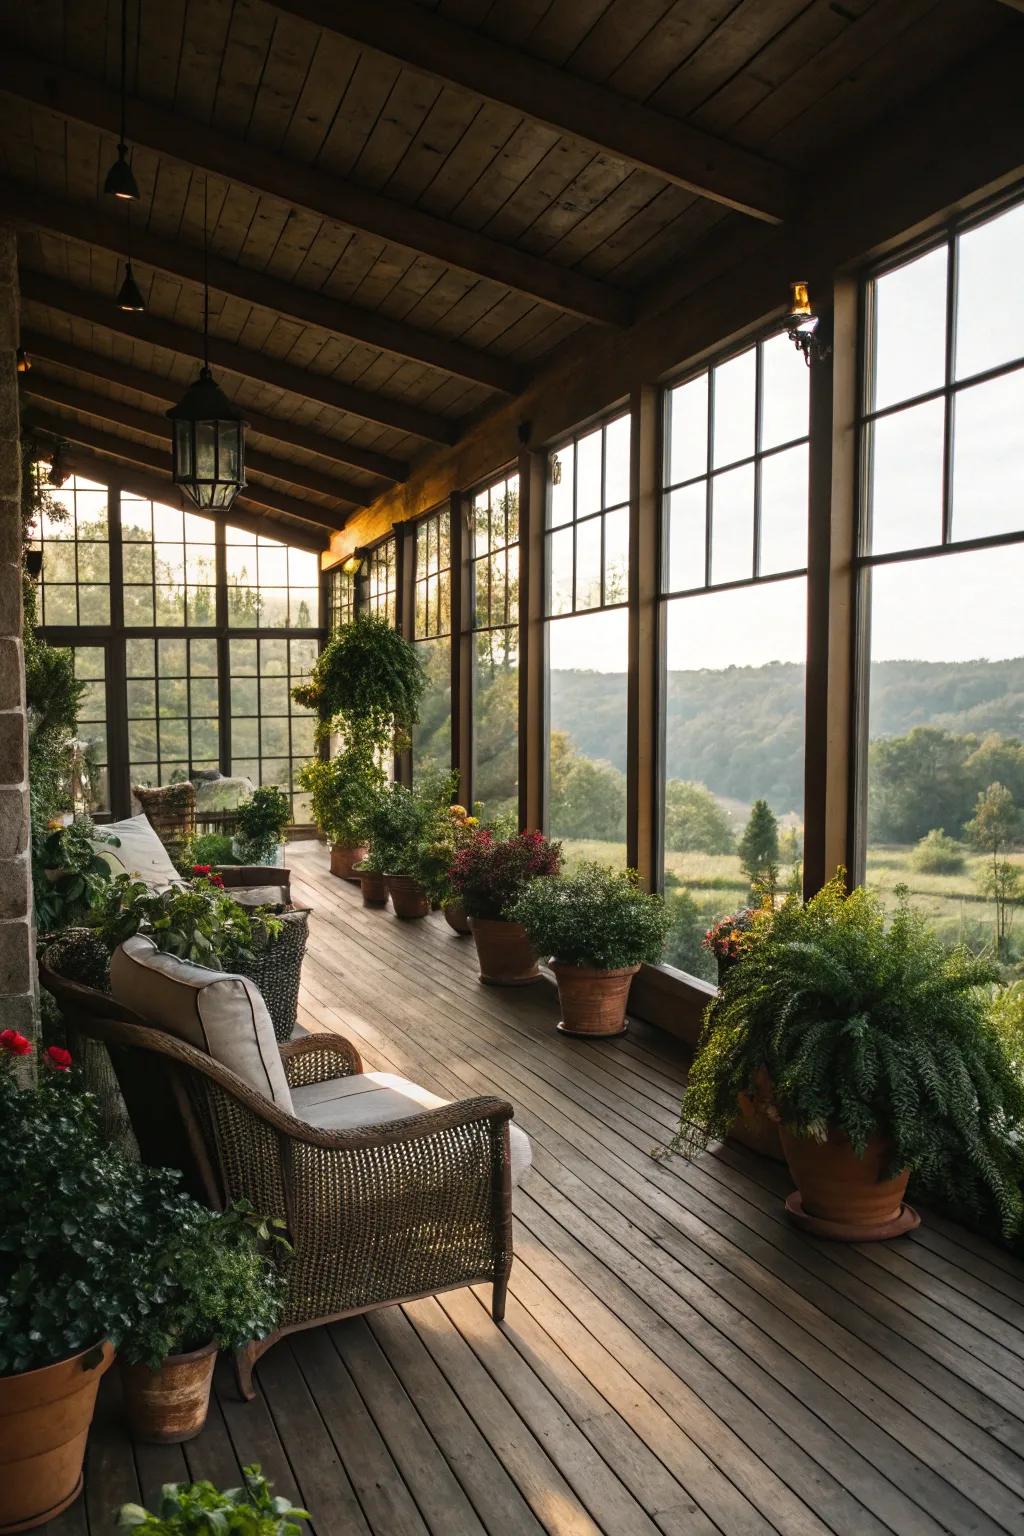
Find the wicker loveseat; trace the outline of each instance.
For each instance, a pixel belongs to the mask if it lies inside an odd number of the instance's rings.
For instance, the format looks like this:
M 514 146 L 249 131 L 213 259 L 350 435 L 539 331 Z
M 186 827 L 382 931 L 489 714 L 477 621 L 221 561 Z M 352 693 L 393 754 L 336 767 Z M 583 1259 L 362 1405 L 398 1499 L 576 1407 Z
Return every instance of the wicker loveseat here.
M 283 1334 L 392 1304 L 483 1281 L 492 1283 L 492 1317 L 502 1319 L 512 1258 L 510 1104 L 494 1096 L 446 1104 L 387 1074 L 364 1073 L 358 1050 L 341 1036 L 320 1034 L 277 1045 L 292 1103 L 290 1114 L 206 1053 L 155 1027 L 121 1002 L 56 975 L 43 966 L 40 979 L 60 1004 L 72 1052 L 106 1047 L 145 1163 L 182 1168 L 190 1191 L 216 1208 L 243 1199 L 264 1215 L 284 1219 L 293 1251 L 285 1263 L 288 1293 L 280 1331 L 235 1354 L 241 1395 L 253 1397 L 252 1372 L 257 1359 Z M 394 1119 L 395 1084 L 400 1097 L 409 1091 L 434 1107 L 408 1102 L 409 1113 Z M 529 1163 L 529 1143 L 516 1127 L 517 1161 Z

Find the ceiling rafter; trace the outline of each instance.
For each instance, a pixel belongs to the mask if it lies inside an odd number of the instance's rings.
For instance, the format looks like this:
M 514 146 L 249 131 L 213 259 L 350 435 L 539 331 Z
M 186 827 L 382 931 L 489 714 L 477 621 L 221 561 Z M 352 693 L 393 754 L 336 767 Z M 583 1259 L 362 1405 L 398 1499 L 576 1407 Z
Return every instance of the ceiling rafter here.
M 32 358 L 47 361 L 87 377 L 134 390 L 155 400 L 175 404 L 185 387 L 175 379 L 152 374 L 124 363 L 120 359 L 102 356 L 38 330 L 23 327 L 20 340 Z M 275 441 L 316 454 L 335 465 L 350 451 L 344 443 L 289 421 L 279 421 L 238 402 L 251 431 Z M 408 473 L 410 467 L 402 461 L 360 450 L 362 461 L 357 466 L 389 481 L 402 481 Z M 361 501 L 369 494 L 354 486 Z M 356 460 L 350 457 L 347 461 L 356 467 Z
M 460 435 L 457 422 L 370 393 L 263 353 L 245 348 L 211 335 L 208 348 L 209 360 L 214 367 L 270 385 L 322 405 L 448 446 Z M 196 360 L 202 345 L 199 333 L 148 313 L 141 316 L 121 311 L 110 297 L 65 283 L 42 272 L 22 268 L 20 279 L 22 297 L 126 336 Z M 350 455 L 349 444 L 338 442 L 338 461 L 369 467 Z
M 587 320 L 616 325 L 628 325 L 632 312 L 632 297 L 625 291 L 419 209 L 231 136 L 135 96 L 127 103 L 133 143 L 322 217 L 410 250 Z M 106 84 L 25 52 L 10 36 L 0 38 L 0 90 L 115 136 L 119 129 L 118 100 Z
M 594 149 L 723 205 L 774 225 L 784 221 L 794 200 L 795 187 L 788 169 L 755 153 L 457 23 L 436 10 L 425 16 L 422 6 L 408 0 L 298 0 L 268 0 L 273 9 L 349 39 L 408 68 L 446 82 L 508 108 Z
M 103 457 L 96 462 L 94 471 L 99 479 L 102 459 L 112 459 L 140 470 L 152 488 L 140 493 L 165 502 L 170 497 L 180 501 L 181 493 L 172 481 L 166 457 L 156 449 L 102 430 L 81 421 L 33 412 L 26 424 L 31 430 L 57 440 L 64 440 Z M 236 521 L 235 508 L 243 515 L 248 513 L 256 532 L 268 533 L 271 529 L 300 536 L 306 547 L 320 549 L 327 547 L 330 532 L 343 525 L 342 517 L 333 522 L 316 517 L 314 510 L 268 490 L 247 487 L 226 517 Z M 69 453 L 64 461 L 74 468 L 74 459 Z M 323 530 L 322 538 L 313 530 Z
M 209 280 L 211 289 L 270 311 L 282 317 L 505 393 L 517 394 L 525 384 L 525 374 L 513 362 L 491 356 L 446 337 L 433 335 L 407 324 L 229 261 L 209 252 Z M 68 202 L 14 182 L 0 180 L 0 205 L 15 222 L 102 249 L 202 287 L 204 280 L 203 251 L 146 231 L 128 230 L 128 223 L 90 205 Z
M 153 414 L 107 396 L 66 384 L 44 375 L 36 367 L 23 379 L 22 392 L 33 399 L 90 415 L 104 421 L 155 437 L 170 444 L 171 438 L 170 425 L 164 416 Z M 304 465 L 276 458 L 250 446 L 246 446 L 246 470 L 260 477 L 269 477 L 288 483 L 297 491 L 310 492 L 355 506 L 365 506 L 368 501 L 367 493 Z M 311 513 L 320 510 L 311 506 Z

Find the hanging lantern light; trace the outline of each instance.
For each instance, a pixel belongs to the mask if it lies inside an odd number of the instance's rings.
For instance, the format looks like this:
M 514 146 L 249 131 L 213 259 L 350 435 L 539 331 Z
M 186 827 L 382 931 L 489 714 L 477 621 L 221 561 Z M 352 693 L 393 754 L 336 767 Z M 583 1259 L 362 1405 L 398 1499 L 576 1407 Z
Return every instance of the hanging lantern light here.
M 145 311 L 145 302 L 141 292 L 134 278 L 131 261 L 129 257 L 126 261 L 124 278 L 116 299 L 118 308 L 125 312 L 140 313 Z
M 204 185 L 204 302 L 203 365 L 198 376 L 179 403 L 165 413 L 172 423 L 173 478 L 199 510 L 206 511 L 227 511 L 245 484 L 244 461 L 244 421 L 212 377 L 209 367 L 209 323 L 208 240 L 206 190 Z
M 140 199 L 140 192 L 128 157 L 129 153 L 126 141 L 126 86 L 127 64 L 127 0 L 122 0 L 121 15 L 121 68 L 120 91 L 120 134 L 116 158 L 107 173 L 104 184 L 104 193 L 128 201 Z

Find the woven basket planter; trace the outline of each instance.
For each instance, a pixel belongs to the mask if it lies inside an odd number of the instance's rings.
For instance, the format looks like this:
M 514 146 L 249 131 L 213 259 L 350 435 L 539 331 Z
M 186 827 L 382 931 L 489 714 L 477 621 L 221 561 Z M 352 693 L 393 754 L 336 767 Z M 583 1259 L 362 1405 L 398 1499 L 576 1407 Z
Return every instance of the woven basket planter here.
M 283 1042 L 291 1038 L 295 1025 L 302 964 L 308 937 L 309 909 L 298 909 L 279 914 L 283 927 L 279 937 L 268 949 L 248 962 L 238 962 L 233 969 L 254 982 L 266 1002 L 276 1039 Z

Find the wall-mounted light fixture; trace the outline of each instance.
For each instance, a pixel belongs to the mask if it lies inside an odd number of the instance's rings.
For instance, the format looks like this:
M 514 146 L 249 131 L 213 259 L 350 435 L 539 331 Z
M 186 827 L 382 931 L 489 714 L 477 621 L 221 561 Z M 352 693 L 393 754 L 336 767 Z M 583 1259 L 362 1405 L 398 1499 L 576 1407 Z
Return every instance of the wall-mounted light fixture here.
M 16 369 L 17 373 L 23 375 L 29 373 L 32 367 L 32 363 L 28 353 L 24 347 L 18 347 L 16 353 Z
M 800 280 L 790 283 L 790 305 L 786 320 L 787 333 L 796 347 L 802 354 L 807 365 L 821 360 L 831 353 L 831 345 L 823 340 L 818 331 L 820 318 L 815 312 L 811 302 L 807 281 Z
M 357 548 L 341 562 L 341 570 L 344 575 L 354 578 L 360 574 L 366 557 L 366 550 L 362 548 Z

